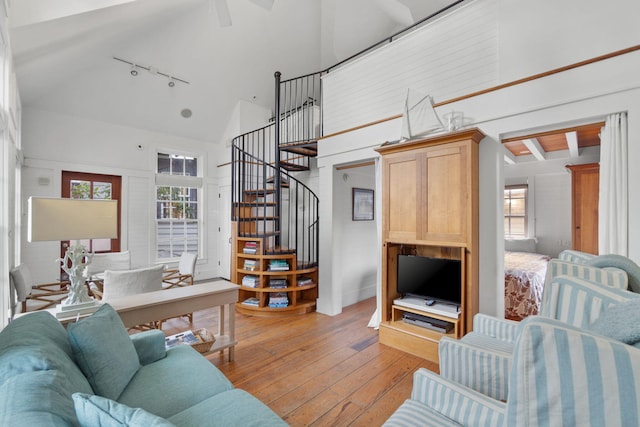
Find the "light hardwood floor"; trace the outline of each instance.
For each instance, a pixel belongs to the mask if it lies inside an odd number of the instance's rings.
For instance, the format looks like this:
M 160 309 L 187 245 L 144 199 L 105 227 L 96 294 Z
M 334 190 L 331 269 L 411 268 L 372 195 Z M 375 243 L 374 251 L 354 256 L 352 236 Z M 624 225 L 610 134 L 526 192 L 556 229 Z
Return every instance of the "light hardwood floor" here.
M 378 343 L 378 332 L 366 326 L 375 309 L 375 297 L 345 308 L 342 314 L 333 317 L 315 313 L 285 318 L 262 318 L 236 314 L 236 336 L 238 340 L 235 361 L 230 362 L 218 353 L 207 355 L 208 359 L 224 373 L 236 387 L 246 390 L 265 403 L 292 426 L 379 426 L 410 396 L 413 372 L 421 366 L 437 372 L 436 364 Z M 217 308 L 194 313 L 194 329 L 204 327 L 211 330 L 217 330 Z M 167 335 L 191 328 L 185 319 L 170 319 L 163 328 Z

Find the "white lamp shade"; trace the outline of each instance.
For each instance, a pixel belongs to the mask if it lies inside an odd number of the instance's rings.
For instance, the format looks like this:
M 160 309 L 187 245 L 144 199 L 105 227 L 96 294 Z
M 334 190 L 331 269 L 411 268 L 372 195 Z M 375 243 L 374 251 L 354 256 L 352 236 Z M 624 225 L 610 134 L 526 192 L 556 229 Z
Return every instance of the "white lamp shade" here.
M 97 200 L 30 197 L 28 201 L 28 241 L 53 241 L 110 238 L 117 238 L 117 200 Z

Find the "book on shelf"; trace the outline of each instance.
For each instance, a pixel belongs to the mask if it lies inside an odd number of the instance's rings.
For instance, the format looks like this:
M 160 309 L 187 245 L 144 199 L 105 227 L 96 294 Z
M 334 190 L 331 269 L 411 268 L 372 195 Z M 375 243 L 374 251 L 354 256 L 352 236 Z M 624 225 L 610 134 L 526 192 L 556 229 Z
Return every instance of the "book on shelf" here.
M 248 254 L 256 254 L 258 246 L 257 242 L 247 241 L 249 242 L 245 242 L 243 249 L 243 253 Z
M 260 302 L 258 298 L 256 297 L 252 297 L 245 299 L 242 303 L 242 304 L 252 306 L 258 307 Z
M 203 342 L 202 338 L 198 335 L 195 334 L 190 330 L 173 335 L 169 336 L 165 338 L 165 345 L 166 349 L 174 347 L 185 344 L 190 345 L 201 343 Z
M 288 271 L 289 269 L 289 265 L 286 260 L 271 260 L 269 263 L 269 267 L 268 267 L 270 271 Z
M 259 277 L 251 275 L 247 275 L 242 278 L 242 285 L 248 287 L 255 288 L 259 287 Z
M 286 288 L 287 286 L 287 282 L 286 278 L 271 278 L 269 281 L 269 287 L 272 288 Z
M 313 284 L 313 279 L 309 277 L 298 277 L 297 280 L 297 286 L 304 286 Z
M 269 301 L 269 307 L 275 308 L 280 307 L 287 307 L 289 301 L 286 293 L 279 292 L 271 295 L 270 294 Z
M 248 260 L 244 260 L 243 270 L 253 271 L 256 270 L 257 266 L 257 260 L 252 260 L 246 259 Z

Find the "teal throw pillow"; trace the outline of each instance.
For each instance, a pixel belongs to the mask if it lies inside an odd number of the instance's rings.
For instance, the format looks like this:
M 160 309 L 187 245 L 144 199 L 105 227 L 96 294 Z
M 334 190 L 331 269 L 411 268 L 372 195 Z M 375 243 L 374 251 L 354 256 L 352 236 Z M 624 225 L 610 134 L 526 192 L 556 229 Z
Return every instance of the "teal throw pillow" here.
M 590 329 L 594 332 L 636 347 L 640 347 L 640 298 L 636 298 L 622 303 L 612 305 L 605 310 L 596 321 L 590 325 Z
M 162 418 L 148 412 L 140 408 L 131 408 L 125 405 L 109 399 L 99 396 L 80 393 L 73 393 L 73 397 L 75 412 L 80 425 L 84 426 L 119 427 L 123 426 L 138 427 L 174 427 L 174 424 Z
M 94 314 L 75 323 L 67 325 L 67 332 L 77 362 L 96 394 L 111 399 L 117 399 L 139 369 L 140 363 L 136 350 L 119 316 L 110 305 L 104 303 Z

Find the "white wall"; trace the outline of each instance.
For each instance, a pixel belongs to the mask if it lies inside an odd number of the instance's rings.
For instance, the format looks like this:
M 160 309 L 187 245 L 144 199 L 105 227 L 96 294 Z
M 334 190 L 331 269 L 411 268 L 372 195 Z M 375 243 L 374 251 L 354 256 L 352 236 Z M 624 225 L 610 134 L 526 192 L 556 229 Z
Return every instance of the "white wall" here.
M 376 189 L 375 167 L 371 165 L 334 171 L 334 200 L 338 207 L 333 218 L 334 230 L 336 237 L 335 244 L 346 252 L 340 257 L 336 259 L 333 268 L 339 280 L 338 286 L 341 290 L 342 306 L 347 306 L 376 295 L 377 287 L 377 267 L 380 261 L 378 257 L 378 240 L 375 216 L 373 221 L 352 221 L 352 188 Z
M 25 166 L 23 170 L 23 203 L 32 195 L 60 197 L 61 188 L 61 171 L 65 170 L 116 175 L 122 176 L 122 231 L 121 250 L 131 250 L 133 267 L 138 267 L 155 263 L 155 179 L 156 157 L 158 151 L 178 152 L 198 156 L 204 168 L 203 199 L 201 207 L 203 218 L 202 253 L 196 267 L 196 280 L 219 276 L 217 238 L 218 217 L 210 212 L 217 212 L 217 189 L 218 185 L 217 166 L 220 162 L 213 144 L 80 118 L 29 108 L 24 110 L 24 146 Z M 59 256 L 57 244 L 48 242 L 27 243 L 23 232 L 23 260 L 29 267 L 36 281 L 45 281 L 57 277 L 58 269 L 54 260 Z
M 497 51 L 498 28 L 496 18 L 498 0 L 473 1 L 420 29 L 348 64 L 331 72 L 323 78 L 323 123 L 325 135 L 401 113 L 407 89 L 411 88 L 433 96 L 436 101 L 452 98 L 497 84 L 498 80 L 498 68 Z M 399 133 L 393 139 L 399 139 Z

